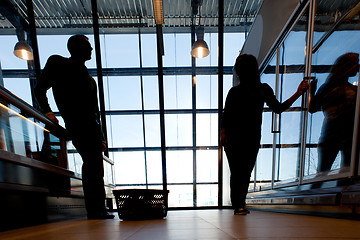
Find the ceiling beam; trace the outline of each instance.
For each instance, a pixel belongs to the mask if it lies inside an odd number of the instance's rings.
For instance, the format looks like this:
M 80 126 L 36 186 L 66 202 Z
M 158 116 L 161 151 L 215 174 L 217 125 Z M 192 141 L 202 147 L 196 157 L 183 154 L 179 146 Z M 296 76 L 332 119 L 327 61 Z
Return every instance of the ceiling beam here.
M 20 29 L 21 28 L 28 32 L 29 29 L 29 25 L 23 16 L 21 16 L 15 6 L 8 0 L 1 0 L 0 3 L 0 14 L 8 20 L 16 29 Z

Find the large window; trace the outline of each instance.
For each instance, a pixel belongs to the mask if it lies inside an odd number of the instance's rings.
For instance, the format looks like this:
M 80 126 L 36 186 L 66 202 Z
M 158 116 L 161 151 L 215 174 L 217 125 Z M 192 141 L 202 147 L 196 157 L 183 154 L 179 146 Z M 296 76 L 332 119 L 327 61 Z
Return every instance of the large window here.
M 104 76 L 104 86 L 110 155 L 115 160 L 115 180 L 118 188 L 162 188 L 162 167 L 160 147 L 160 114 L 157 69 L 156 35 L 150 33 L 142 34 L 140 29 L 140 34 L 101 35 L 103 68 L 115 69 L 119 76 Z M 167 181 L 170 192 L 169 199 L 169 207 L 217 206 L 218 202 L 218 155 L 217 151 L 218 127 L 218 75 L 196 75 L 194 80 L 189 71 L 187 75 L 179 71 L 180 75 L 164 75 L 165 138 L 166 146 Z M 164 67 L 191 68 L 191 33 L 164 33 Z M 225 56 L 226 62 L 232 65 L 240 50 L 244 41 L 244 34 L 232 33 L 225 35 Z M 210 50 L 210 55 L 206 58 L 196 60 L 195 66 L 204 67 L 217 67 L 217 33 L 205 33 L 205 39 L 208 43 Z M 224 97 L 232 85 L 232 75 L 226 75 L 224 81 Z M 125 68 L 130 68 L 137 73 L 130 76 L 126 72 Z M 228 195 L 224 200 L 228 202 Z

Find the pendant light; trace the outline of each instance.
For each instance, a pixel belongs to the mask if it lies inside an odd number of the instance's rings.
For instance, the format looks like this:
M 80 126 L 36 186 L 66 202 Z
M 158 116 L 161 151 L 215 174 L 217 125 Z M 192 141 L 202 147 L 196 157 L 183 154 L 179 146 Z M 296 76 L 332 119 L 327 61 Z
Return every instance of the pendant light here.
M 19 58 L 25 60 L 33 60 L 33 52 L 31 47 L 25 39 L 25 31 L 21 30 L 17 30 L 17 36 L 19 40 L 18 44 L 17 42 L 14 48 L 14 55 Z
M 201 16 L 200 9 L 202 2 L 202 0 L 192 0 L 191 4 L 192 8 L 192 22 L 195 26 L 195 32 L 197 39 L 194 43 L 192 47 L 191 53 L 192 57 L 197 58 L 203 58 L 209 55 L 209 49 L 207 44 L 204 40 L 204 27 L 201 26 Z M 196 20 L 196 16 L 199 15 L 198 23 Z
M 197 26 L 196 33 L 197 39 L 194 43 L 192 47 L 191 54 L 194 58 L 203 58 L 209 55 L 209 51 L 210 52 L 207 44 L 204 40 L 204 28 L 200 26 L 198 28 Z

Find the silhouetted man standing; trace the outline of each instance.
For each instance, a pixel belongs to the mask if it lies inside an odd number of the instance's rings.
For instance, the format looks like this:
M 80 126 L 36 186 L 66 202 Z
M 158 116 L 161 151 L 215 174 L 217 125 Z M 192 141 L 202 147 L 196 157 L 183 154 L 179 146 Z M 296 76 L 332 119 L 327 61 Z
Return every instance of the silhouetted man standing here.
M 103 157 L 102 152 L 106 146 L 101 128 L 100 117 L 98 105 L 97 90 L 96 82 L 89 74 L 85 64 L 86 61 L 91 59 L 92 47 L 86 36 L 80 35 L 75 35 L 69 38 L 67 45 L 71 57 L 67 58 L 57 55 L 50 56 L 48 60 L 35 89 L 35 94 L 42 111 L 54 122 L 58 122 L 49 105 L 46 93 L 51 87 L 59 111 L 65 122 L 66 128 L 72 139 L 73 143 L 83 160 L 82 172 L 83 186 L 88 219 L 110 219 L 115 217 L 107 213 L 105 206 L 105 199 Z

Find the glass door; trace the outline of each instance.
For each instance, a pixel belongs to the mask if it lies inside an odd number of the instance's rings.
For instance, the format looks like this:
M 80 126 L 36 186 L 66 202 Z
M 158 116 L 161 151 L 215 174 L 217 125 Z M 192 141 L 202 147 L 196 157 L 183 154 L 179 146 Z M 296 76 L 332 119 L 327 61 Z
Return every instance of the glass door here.
M 359 3 L 353 2 L 346 2 L 336 1 L 337 7 L 327 6 L 331 4 L 323 1 L 317 1 L 317 8 L 315 18 L 314 44 L 312 54 L 312 76 L 316 79 L 312 85 L 309 109 L 306 147 L 304 179 L 311 179 L 317 177 L 318 180 L 323 180 L 345 176 L 349 176 L 353 138 L 355 110 L 356 108 L 356 98 L 358 82 L 359 54 L 359 39 L 360 35 L 359 26 L 358 11 Z M 331 10 L 324 14 L 323 9 L 326 8 Z M 333 15 L 338 16 L 333 19 Z
M 274 173 L 274 185 L 282 185 L 288 183 L 298 182 L 300 177 L 301 155 L 301 143 L 303 127 L 304 102 L 301 96 L 292 105 L 289 109 L 276 117 L 272 127 L 274 136 Z M 279 87 L 278 98 L 279 102 L 284 102 L 294 94 L 305 75 L 306 56 L 307 34 L 308 10 L 306 9 L 294 27 L 278 50 L 278 63 L 279 67 L 278 86 Z

